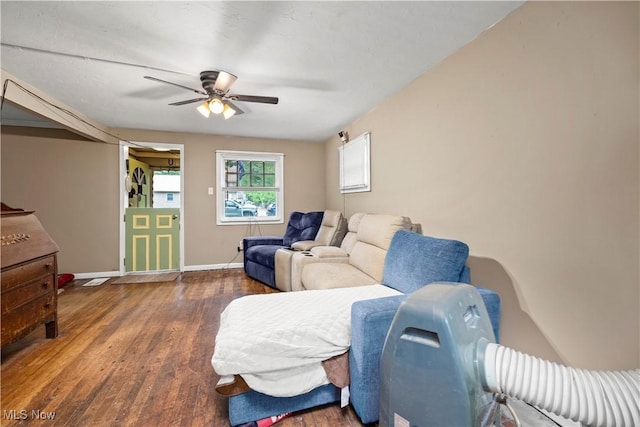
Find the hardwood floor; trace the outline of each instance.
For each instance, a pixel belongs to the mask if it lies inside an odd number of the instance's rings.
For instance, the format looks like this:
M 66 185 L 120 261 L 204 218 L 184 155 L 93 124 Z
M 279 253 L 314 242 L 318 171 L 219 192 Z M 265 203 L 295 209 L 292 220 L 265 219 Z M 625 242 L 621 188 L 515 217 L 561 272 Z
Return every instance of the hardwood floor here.
M 36 418 L 45 420 L 34 424 L 57 426 L 228 426 L 227 399 L 213 391 L 218 378 L 210 363 L 220 313 L 232 299 L 250 294 L 275 292 L 269 288 L 246 277 L 241 269 L 182 273 L 175 283 L 111 284 L 113 279 L 97 287 L 82 287 L 86 280 L 70 282 L 59 296 L 59 337 L 52 340 L 45 339 L 43 327 L 21 340 L 2 349 L 1 378 L 1 426 L 30 425 Z M 350 406 L 344 409 L 335 404 L 295 414 L 279 422 L 280 427 L 305 426 L 363 426 Z

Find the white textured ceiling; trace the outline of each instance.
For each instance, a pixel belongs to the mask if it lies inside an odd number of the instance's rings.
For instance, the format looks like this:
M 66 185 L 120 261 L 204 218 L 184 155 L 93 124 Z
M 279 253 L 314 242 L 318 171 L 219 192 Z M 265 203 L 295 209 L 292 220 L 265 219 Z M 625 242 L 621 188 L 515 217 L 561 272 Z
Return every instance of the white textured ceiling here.
M 131 128 L 209 134 L 281 138 L 308 141 L 322 141 L 370 110 L 520 6 L 522 2 L 397 1 L 291 2 L 259 1 L 174 2 L 4 1 L 0 3 L 2 45 L 0 63 L 3 69 L 100 123 L 113 128 Z M 246 113 L 225 121 L 220 116 L 206 119 L 195 111 L 196 104 L 170 107 L 168 103 L 198 97 L 187 90 L 144 79 L 145 74 L 200 90 L 199 72 L 210 69 L 227 71 L 238 76 L 230 92 L 251 95 L 278 96 L 281 102 L 277 105 L 237 102 Z M 7 122 L 9 113 L 3 112 L 3 122 Z

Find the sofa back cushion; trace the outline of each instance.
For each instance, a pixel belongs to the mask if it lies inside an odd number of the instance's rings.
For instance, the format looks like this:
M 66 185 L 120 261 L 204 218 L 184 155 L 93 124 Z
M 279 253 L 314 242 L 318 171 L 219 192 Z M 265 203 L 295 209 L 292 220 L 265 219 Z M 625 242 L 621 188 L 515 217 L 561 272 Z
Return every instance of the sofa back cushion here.
M 385 257 L 393 236 L 398 230 L 410 228 L 411 222 L 409 218 L 401 216 L 378 214 L 368 214 L 363 216 L 358 226 L 356 241 L 350 254 L 349 263 L 380 282 L 382 281 L 384 267 Z
M 302 240 L 314 240 L 317 234 L 321 224 L 324 211 L 319 211 L 304 213 L 295 211 L 291 213 L 285 234 L 283 237 L 283 245 L 289 247 L 294 242 Z
M 340 246 L 347 254 L 351 253 L 354 246 L 357 241 L 357 232 L 361 219 L 367 214 L 363 213 L 354 213 L 349 219 L 348 223 L 347 232 Z
M 347 222 L 340 211 L 326 210 L 324 213 L 321 225 L 315 239 L 318 244 L 324 246 L 340 246 L 347 230 Z
M 469 248 L 465 243 L 454 240 L 442 239 L 420 235 L 410 231 L 400 230 L 394 236 L 388 249 L 384 264 L 384 271 L 382 280 L 383 284 L 406 294 L 412 293 L 427 284 L 441 281 L 458 282 L 465 271 L 465 266 L 469 253 Z
M 357 232 L 357 240 L 375 246 L 384 250 L 388 249 L 392 239 L 398 229 L 410 229 L 411 225 L 411 221 L 408 217 L 383 214 L 368 214 L 363 217 L 359 224 Z

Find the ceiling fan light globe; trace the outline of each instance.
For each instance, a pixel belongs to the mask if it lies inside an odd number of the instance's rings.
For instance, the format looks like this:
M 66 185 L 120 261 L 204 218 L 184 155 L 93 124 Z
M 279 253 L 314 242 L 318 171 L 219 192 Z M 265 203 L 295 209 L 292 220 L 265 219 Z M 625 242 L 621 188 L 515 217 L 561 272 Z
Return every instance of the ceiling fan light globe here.
M 219 114 L 223 112 L 225 106 L 221 99 L 217 98 L 213 98 L 209 103 L 208 107 L 211 112 L 215 114 Z
M 225 120 L 230 118 L 234 115 L 236 114 L 236 110 L 231 107 L 227 104 L 225 104 L 224 107 L 222 114 L 223 114 Z
M 201 114 L 206 118 L 208 118 L 210 115 L 210 110 L 208 105 L 206 102 L 197 107 L 197 111 Z

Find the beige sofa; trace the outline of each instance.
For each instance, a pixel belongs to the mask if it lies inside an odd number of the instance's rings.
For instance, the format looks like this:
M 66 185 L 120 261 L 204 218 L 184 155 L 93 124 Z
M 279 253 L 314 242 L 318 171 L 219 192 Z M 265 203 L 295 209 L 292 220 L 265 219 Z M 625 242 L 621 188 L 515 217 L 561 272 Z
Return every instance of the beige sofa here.
M 293 254 L 299 251 L 307 251 L 317 246 L 330 247 L 336 247 L 341 244 L 347 231 L 347 221 L 340 211 L 325 210 L 321 225 L 314 240 L 297 241 L 291 245 L 291 249 L 283 248 L 276 251 L 275 256 L 275 280 L 276 288 L 282 291 L 291 291 L 290 282 L 290 267 Z
M 386 253 L 392 238 L 396 231 L 403 229 L 421 232 L 420 224 L 412 224 L 408 217 L 392 215 L 356 213 L 349 219 L 348 230 L 340 247 L 318 246 L 305 251 L 292 253 L 290 263 L 276 264 L 276 270 L 282 266 L 281 276 L 282 286 L 294 291 L 309 289 L 324 289 L 367 285 L 381 282 Z M 289 271 L 287 276 L 287 267 Z

